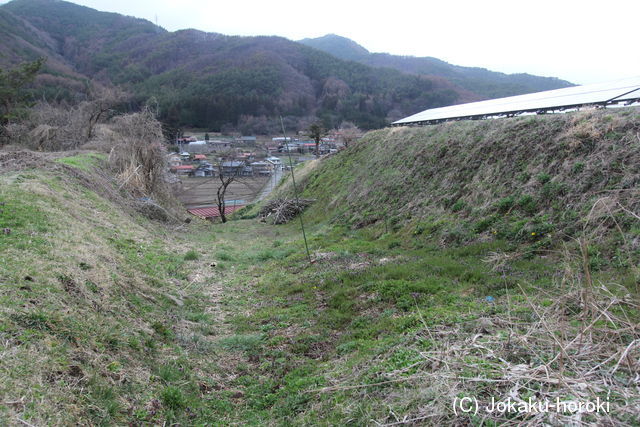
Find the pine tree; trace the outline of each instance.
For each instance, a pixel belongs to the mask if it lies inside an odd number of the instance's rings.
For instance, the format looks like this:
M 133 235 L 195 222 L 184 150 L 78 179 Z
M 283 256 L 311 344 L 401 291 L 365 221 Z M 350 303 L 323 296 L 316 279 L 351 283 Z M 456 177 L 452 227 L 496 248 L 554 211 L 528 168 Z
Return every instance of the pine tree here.
M 28 95 L 24 90 L 27 85 L 33 81 L 45 62 L 45 58 L 40 58 L 32 62 L 24 63 L 14 68 L 6 70 L 0 69 L 0 142 L 8 136 L 7 125 L 16 120 L 22 117 L 26 114 L 28 105 Z

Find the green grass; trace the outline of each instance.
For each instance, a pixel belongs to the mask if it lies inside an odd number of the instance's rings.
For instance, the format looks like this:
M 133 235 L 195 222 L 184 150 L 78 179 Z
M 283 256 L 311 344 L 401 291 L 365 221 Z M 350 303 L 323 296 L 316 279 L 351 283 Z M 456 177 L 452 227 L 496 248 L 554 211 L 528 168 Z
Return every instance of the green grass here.
M 165 386 L 148 381 L 157 366 L 163 366 L 191 351 L 200 335 L 197 328 L 213 324 L 213 319 L 205 314 L 200 290 L 191 285 L 188 294 L 180 295 L 180 288 L 189 284 L 187 262 L 166 243 L 167 235 L 161 231 L 144 228 L 120 208 L 88 189 L 72 175 L 54 175 L 50 172 L 30 171 L 0 176 L 1 226 L 11 231 L 0 235 L 0 320 L 1 352 L 11 349 L 11 355 L 3 359 L 3 375 L 0 390 L 1 402 L 24 396 L 27 402 L 24 413 L 17 415 L 11 407 L 0 404 L 0 423 L 13 424 L 18 416 L 37 424 L 54 424 L 61 421 L 84 424 L 119 424 L 131 419 L 130 414 L 147 423 L 168 419 L 184 423 L 192 417 L 184 411 L 187 405 L 203 419 L 213 419 L 209 409 L 199 409 L 198 384 L 205 380 L 191 374 L 194 364 L 209 364 L 205 359 L 185 364 L 185 372 L 179 384 Z M 187 329 L 176 330 L 176 321 L 199 320 Z M 161 404 L 150 410 L 155 399 Z M 167 387 L 179 387 L 178 392 Z
M 186 261 L 191 261 L 198 260 L 199 258 L 199 256 L 197 252 L 193 250 L 189 250 L 184 256 L 183 259 Z
M 596 319 L 584 303 L 584 269 L 578 244 L 563 233 L 580 230 L 584 205 L 559 206 L 573 190 L 566 184 L 571 177 L 592 170 L 588 158 L 571 161 L 566 172 L 544 172 L 519 158 L 509 176 L 527 189 L 502 187 L 494 192 L 482 192 L 482 182 L 470 170 L 449 164 L 440 179 L 448 186 L 436 189 L 432 170 L 454 157 L 458 165 L 471 165 L 487 157 L 465 152 L 467 136 L 476 144 L 506 148 L 515 131 L 500 123 L 499 132 L 481 123 L 435 128 L 378 132 L 359 150 L 300 171 L 305 194 L 319 199 L 304 215 L 313 263 L 309 263 L 297 221 L 277 227 L 251 219 L 258 206 L 246 210 L 243 219 L 215 225 L 196 221 L 179 231 L 142 220 L 83 184 L 101 164 L 93 155 L 81 155 L 61 160 L 78 171 L 23 171 L 0 175 L 0 227 L 11 231 L 0 235 L 0 402 L 25 401 L 18 406 L 0 403 L 0 424 L 17 424 L 17 417 L 33 425 L 64 423 L 95 425 L 143 424 L 218 425 L 353 425 L 386 424 L 430 413 L 442 424 L 482 421 L 452 415 L 447 400 L 450 394 L 503 397 L 513 388 L 500 385 L 508 370 L 546 365 L 552 378 L 578 375 L 569 362 L 561 366 L 554 338 L 568 344 L 587 323 L 594 348 L 612 350 L 611 357 L 592 360 L 608 373 L 635 336 L 614 325 L 639 321 L 638 311 L 622 304 L 638 296 L 637 252 L 630 245 L 640 233 L 637 222 L 618 215 L 600 239 L 589 240 L 589 265 L 596 304 L 614 301 L 607 315 Z M 383 140 L 406 148 L 408 158 L 419 159 L 406 175 L 407 157 L 380 159 L 374 145 Z M 562 385 L 526 380 L 531 393 L 561 393 Z M 620 362 L 614 384 L 632 383 L 631 369 Z M 432 193 L 408 201 L 407 186 Z M 610 393 L 620 406 L 625 394 L 634 396 L 631 389 Z M 370 175 L 356 177 L 366 159 Z M 537 124 L 523 119 L 512 123 L 525 127 Z M 606 286 L 616 299 L 611 301 L 601 286 Z M 617 223 L 624 235 L 612 236 Z M 578 171 L 572 166 L 579 160 L 585 164 Z
M 244 400 L 233 404 L 241 422 L 272 419 L 282 423 L 303 424 L 318 417 L 338 423 L 354 416 L 353 408 L 362 413 L 359 422 L 386 416 L 382 410 L 385 394 L 376 395 L 375 390 L 394 390 L 394 386 L 372 386 L 368 394 L 370 401 L 358 401 L 356 392 L 338 391 L 328 396 L 315 394 L 313 390 L 324 387 L 328 378 L 349 378 L 349 384 L 377 384 L 390 374 L 408 377 L 422 372 L 425 367 L 420 351 L 430 351 L 442 344 L 422 335 L 425 327 L 458 329 L 473 335 L 479 318 L 510 315 L 526 322 L 535 321 L 535 313 L 520 295 L 522 289 L 535 295 L 541 289 L 553 289 L 555 279 L 563 267 L 556 258 L 515 258 L 507 271 L 494 271 L 485 258 L 492 253 L 513 249 L 512 243 L 500 239 L 441 249 L 425 231 L 402 239 L 392 234 L 380 234 L 374 229 L 350 230 L 340 226 L 313 225 L 308 232 L 312 250 L 331 255 L 311 265 L 306 262 L 296 224 L 278 227 L 280 244 L 275 247 L 289 247 L 293 249 L 281 258 L 274 257 L 254 265 L 256 248 L 268 244 L 269 236 L 261 244 L 259 238 L 240 255 L 238 243 L 224 238 L 225 251 L 238 254 L 229 260 L 230 265 L 254 278 L 253 292 L 246 296 L 249 306 L 258 303 L 259 308 L 235 316 L 232 321 L 236 333 L 218 341 L 222 350 L 244 356 L 246 364 L 236 368 L 240 376 L 228 386 L 244 390 Z M 469 358 L 468 362 L 485 370 L 479 373 L 471 370 L 463 375 L 499 378 L 499 365 L 480 358 Z M 251 222 L 230 223 L 229 233 L 248 228 L 259 234 L 261 226 Z M 529 356 L 517 353 L 513 356 L 519 364 Z M 351 377 L 356 366 L 363 370 L 356 379 Z M 397 407 L 407 412 L 412 405 Z M 486 297 L 493 297 L 497 303 L 487 302 Z M 541 303 L 548 308 L 551 299 Z
M 64 157 L 55 160 L 60 163 L 77 168 L 86 172 L 88 172 L 96 168 L 96 167 L 107 159 L 106 155 L 98 153 L 85 153 L 74 156 Z

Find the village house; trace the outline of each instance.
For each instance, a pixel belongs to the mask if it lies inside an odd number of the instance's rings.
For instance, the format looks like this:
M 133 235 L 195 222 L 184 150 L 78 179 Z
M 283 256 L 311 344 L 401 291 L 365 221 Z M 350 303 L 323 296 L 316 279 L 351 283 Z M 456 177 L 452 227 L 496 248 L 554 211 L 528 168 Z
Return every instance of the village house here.
M 253 162 L 250 164 L 252 168 L 254 175 L 265 176 L 271 175 L 274 170 L 274 164 L 269 162 L 263 161 L 259 161 L 257 162 Z
M 181 157 L 176 153 L 171 153 L 167 155 L 167 163 L 170 168 L 176 166 L 180 166 L 182 163 Z
M 227 161 L 222 163 L 222 174 L 225 176 L 231 176 L 235 175 L 239 176 L 243 174 L 244 166 L 245 168 L 245 163 L 241 161 Z
M 255 157 L 255 153 L 253 152 L 243 151 L 239 153 L 238 152 L 237 157 L 240 159 L 244 161 L 250 161 L 254 159 Z
M 276 169 L 282 169 L 283 164 L 282 163 L 281 159 L 277 157 L 269 157 L 265 159 L 265 162 L 271 163 L 274 167 L 274 171 Z
M 256 144 L 257 140 L 257 137 L 255 136 L 242 136 L 237 139 L 238 144 L 239 143 L 248 144 Z
M 230 143 L 223 143 L 221 144 L 216 142 L 206 141 L 199 141 L 193 142 L 188 145 L 188 149 L 191 153 L 196 154 L 204 154 L 211 153 L 217 151 L 222 151 L 230 148 Z
M 197 140 L 195 137 L 191 136 L 183 136 L 185 137 L 178 138 L 176 139 L 176 143 L 179 144 L 189 144 L 189 143 L 197 141 Z
M 298 151 L 302 154 L 311 153 L 315 152 L 315 148 L 316 146 L 315 142 L 304 142 L 299 144 L 299 148 Z
M 299 147 L 299 143 L 287 143 L 289 144 L 282 145 L 278 147 L 278 152 L 298 152 Z
M 193 165 L 181 165 L 179 166 L 175 166 L 170 168 L 170 171 L 178 175 L 189 176 L 194 174 L 195 168 Z
M 206 163 L 203 163 L 195 170 L 194 175 L 196 177 L 213 177 L 217 176 L 217 172 L 215 168 L 209 163 L 204 162 Z
M 292 139 L 291 137 L 273 137 L 272 140 L 273 142 L 282 143 L 287 143 L 293 140 Z

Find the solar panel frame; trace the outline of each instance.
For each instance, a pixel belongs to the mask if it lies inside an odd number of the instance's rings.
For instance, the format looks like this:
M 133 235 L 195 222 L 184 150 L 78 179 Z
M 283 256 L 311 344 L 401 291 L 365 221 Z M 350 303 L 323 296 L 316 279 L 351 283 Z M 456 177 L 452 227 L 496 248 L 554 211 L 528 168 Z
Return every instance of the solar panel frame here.
M 492 117 L 509 116 L 526 113 L 540 113 L 566 110 L 591 105 L 605 106 L 623 103 L 631 103 L 640 101 L 640 77 L 634 77 L 610 82 L 579 86 L 495 99 L 431 109 L 426 110 L 399 120 L 392 125 L 421 124 L 433 124 L 448 120 L 479 119 Z

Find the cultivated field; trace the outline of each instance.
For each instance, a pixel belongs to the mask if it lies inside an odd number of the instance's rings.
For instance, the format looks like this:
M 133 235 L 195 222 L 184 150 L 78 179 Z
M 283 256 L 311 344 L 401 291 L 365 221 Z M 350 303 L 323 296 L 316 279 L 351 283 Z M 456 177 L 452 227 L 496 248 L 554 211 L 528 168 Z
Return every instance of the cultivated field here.
M 179 200 L 188 208 L 204 205 L 216 204 L 216 194 L 217 190 L 220 185 L 220 180 L 216 177 L 200 177 L 198 178 L 181 178 L 182 182 L 182 190 L 178 195 Z M 249 178 L 243 178 L 233 183 L 228 187 L 225 200 L 243 200 L 248 203 L 254 200 L 269 180 L 269 177 L 251 177 Z

